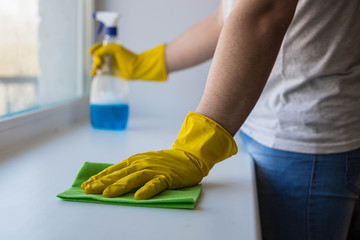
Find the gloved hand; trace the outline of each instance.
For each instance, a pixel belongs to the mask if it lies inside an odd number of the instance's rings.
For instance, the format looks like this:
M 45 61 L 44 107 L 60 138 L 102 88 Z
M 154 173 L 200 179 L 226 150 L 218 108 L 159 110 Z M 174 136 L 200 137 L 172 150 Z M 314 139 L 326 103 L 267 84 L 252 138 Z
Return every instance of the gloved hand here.
M 222 127 L 214 121 L 202 115 L 195 113 L 189 113 L 186 118 L 178 137 L 170 150 L 148 152 L 135 155 L 123 161 L 108 168 L 96 175 L 92 177 L 80 186 L 87 194 L 98 194 L 102 193 L 105 197 L 117 197 L 139 187 L 134 196 L 136 200 L 142 200 L 150 198 L 167 189 L 176 189 L 195 185 L 201 181 L 203 177 L 207 176 L 211 168 L 217 163 L 237 153 L 237 146 L 232 136 Z
M 160 45 L 154 48 L 144 52 L 138 55 L 132 52 L 120 45 L 115 43 L 110 43 L 104 46 L 102 43 L 98 43 L 91 48 L 89 53 L 93 55 L 93 66 L 91 71 L 91 75 L 95 75 L 97 70 L 100 69 L 104 61 L 104 57 L 108 55 L 112 56 L 112 64 L 111 68 L 115 76 L 130 80 L 136 79 L 147 80 L 153 80 L 162 81 L 167 80 L 167 73 L 166 66 L 164 48 L 165 50 L 165 44 Z

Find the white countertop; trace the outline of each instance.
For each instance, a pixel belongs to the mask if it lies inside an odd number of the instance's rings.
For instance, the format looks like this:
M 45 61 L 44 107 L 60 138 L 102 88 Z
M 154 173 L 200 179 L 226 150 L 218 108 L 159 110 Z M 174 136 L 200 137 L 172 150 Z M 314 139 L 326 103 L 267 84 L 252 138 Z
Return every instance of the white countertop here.
M 239 136 L 235 136 L 239 149 L 239 154 L 215 166 L 207 177 L 202 181 L 203 189 L 196 210 L 153 208 L 69 202 L 58 199 L 56 195 L 70 187 L 77 173 L 84 161 L 116 163 L 131 155 L 142 152 L 170 148 L 176 138 L 183 119 L 172 120 L 166 119 L 149 119 L 131 118 L 127 131 L 118 132 L 93 130 L 87 122 L 32 142 L 5 156 L 0 156 L 0 239 L 52 240 L 75 239 L 103 239 L 107 237 L 117 239 L 164 239 L 195 240 L 244 239 L 248 240 L 259 239 L 259 228 L 252 165 L 250 158 L 243 150 Z

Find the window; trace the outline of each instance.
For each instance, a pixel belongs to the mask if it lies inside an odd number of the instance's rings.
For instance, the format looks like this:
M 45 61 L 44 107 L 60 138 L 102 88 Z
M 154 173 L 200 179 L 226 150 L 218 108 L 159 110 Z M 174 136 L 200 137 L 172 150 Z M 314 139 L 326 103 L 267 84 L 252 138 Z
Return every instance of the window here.
M 0 119 L 17 114 L 78 98 L 87 93 L 88 73 L 89 58 L 86 50 L 90 44 L 89 20 L 90 19 L 89 6 L 92 1 L 82 0 L 0 0 L 0 29 L 1 33 L 0 44 Z

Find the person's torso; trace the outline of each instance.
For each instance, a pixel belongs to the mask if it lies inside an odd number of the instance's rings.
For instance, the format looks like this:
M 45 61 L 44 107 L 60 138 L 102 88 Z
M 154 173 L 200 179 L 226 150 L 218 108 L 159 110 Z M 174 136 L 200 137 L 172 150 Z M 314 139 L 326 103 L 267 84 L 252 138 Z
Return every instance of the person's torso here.
M 259 142 L 270 147 L 292 151 L 310 153 L 328 153 L 345 151 L 360 147 L 360 0 L 345 1 L 331 0 L 300 0 L 293 20 L 284 39 L 275 64 L 261 97 L 250 115 L 244 124 L 242 130 Z

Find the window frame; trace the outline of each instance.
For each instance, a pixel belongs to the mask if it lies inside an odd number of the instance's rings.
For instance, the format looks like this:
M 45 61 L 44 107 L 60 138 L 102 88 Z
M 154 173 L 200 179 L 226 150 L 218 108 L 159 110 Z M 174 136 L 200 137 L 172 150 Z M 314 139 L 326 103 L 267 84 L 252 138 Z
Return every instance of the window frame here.
M 94 25 L 91 17 L 95 7 L 95 0 L 79 0 L 79 4 L 83 5 L 79 14 L 78 23 L 83 31 L 78 33 L 82 36 L 78 38 L 78 45 L 84 54 L 79 54 L 77 61 L 82 66 L 76 75 L 79 80 L 77 88 L 79 98 L 69 100 L 28 111 L 24 111 L 17 114 L 13 114 L 0 120 L 0 157 L 9 152 L 26 144 L 32 139 L 35 139 L 71 126 L 79 122 L 88 119 L 89 113 L 89 94 L 90 82 L 87 76 L 90 69 L 90 59 L 86 50 L 94 43 Z

